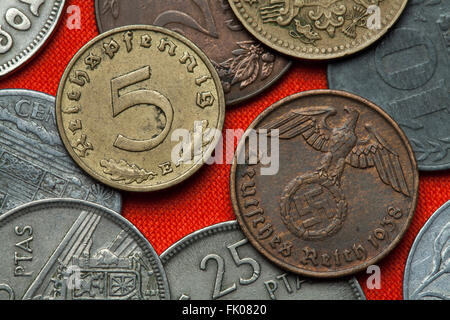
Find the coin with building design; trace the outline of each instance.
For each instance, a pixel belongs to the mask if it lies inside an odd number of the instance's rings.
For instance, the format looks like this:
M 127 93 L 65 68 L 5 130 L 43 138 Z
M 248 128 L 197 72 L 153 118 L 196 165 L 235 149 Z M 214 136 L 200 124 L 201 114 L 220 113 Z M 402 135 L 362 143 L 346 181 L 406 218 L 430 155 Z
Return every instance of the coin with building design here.
M 115 29 L 94 38 L 77 53 L 66 68 L 58 89 L 56 114 L 59 131 L 65 146 L 75 161 L 91 176 L 115 188 L 130 191 L 151 191 L 164 189 L 184 181 L 200 168 L 211 154 L 220 136 L 224 121 L 225 109 L 224 94 L 218 74 L 206 55 L 191 42 L 177 33 L 163 28 L 152 26 L 128 26 Z
M 350 59 L 339 61 L 328 66 L 328 79 L 330 88 L 348 91 L 363 96 L 377 104 L 392 116 L 406 133 L 414 149 L 420 170 L 444 170 L 450 168 L 450 89 L 450 1 L 444 0 L 427 1 L 423 0 L 414 0 L 409 2 L 404 13 L 392 31 L 377 46 Z
M 397 124 L 381 109 L 367 100 L 348 93 L 329 90 L 316 90 L 293 95 L 278 102 L 263 112 L 251 125 L 238 146 L 231 172 L 231 194 L 234 210 L 243 231 L 258 251 L 282 268 L 298 274 L 319 277 L 333 277 L 353 274 L 380 260 L 396 246 L 409 225 L 415 210 L 418 193 L 418 174 L 416 162 L 410 144 Z M 276 143 L 272 143 L 265 148 L 265 142 L 274 139 Z M 266 162 L 267 154 L 271 154 L 271 163 Z M 268 165 L 278 170 L 264 170 Z
M 9 89 L 0 91 L 0 215 L 18 206 L 31 201 L 52 198 L 72 198 L 86 200 L 100 204 L 120 213 L 122 204 L 120 194 L 108 187 L 97 182 L 87 175 L 75 164 L 66 151 L 58 134 L 55 117 L 55 97 L 43 93 L 29 90 Z
M 228 221 L 204 228 L 189 235 L 179 241 L 162 253 L 160 257 L 166 272 L 169 283 L 172 298 L 182 300 L 314 300 L 364 300 L 365 296 L 358 282 L 354 277 L 338 279 L 316 279 L 306 278 L 284 271 L 259 254 L 251 245 L 242 233 L 236 221 Z
M 12 210 L 0 218 L 0 250 L 2 258 L 0 262 L 0 299 L 21 300 L 166 300 L 170 298 L 166 276 L 158 256 L 150 244 L 134 226 L 118 214 L 101 206 L 81 200 L 53 199 L 33 202 Z

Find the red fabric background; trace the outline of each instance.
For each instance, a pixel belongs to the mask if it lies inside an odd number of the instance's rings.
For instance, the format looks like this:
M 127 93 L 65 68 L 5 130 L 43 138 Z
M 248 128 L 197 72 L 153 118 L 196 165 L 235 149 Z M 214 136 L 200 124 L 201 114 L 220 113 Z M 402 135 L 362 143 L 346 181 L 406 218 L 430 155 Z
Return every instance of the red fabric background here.
M 234 219 L 229 193 L 229 165 L 213 165 L 202 168 L 196 175 L 184 183 L 164 192 L 148 194 L 123 194 L 124 203 L 123 210 L 124 216 L 137 226 L 153 245 L 159 254 L 176 241 L 196 230 L 213 224 Z M 0 88 L 22 88 L 40 91 L 54 95 L 56 94 L 59 80 L 72 56 L 88 41 L 98 34 L 95 19 L 93 0 L 68 0 L 66 6 L 79 5 L 82 15 L 82 30 L 70 30 L 65 26 L 69 15 L 65 13 L 61 23 L 54 36 L 41 52 L 22 69 L 0 81 Z M 382 271 L 382 288 L 378 290 L 368 290 L 365 284 L 367 277 L 364 273 L 357 276 L 368 299 L 402 299 L 403 272 L 408 253 L 416 235 L 431 214 L 450 198 L 450 171 L 435 173 L 420 173 L 420 195 L 417 210 L 411 226 L 401 243 L 390 255 L 379 264 Z M 255 117 L 263 110 L 280 99 L 297 92 L 313 89 L 327 88 L 325 64 L 314 64 L 302 62 L 295 62 L 293 68 L 273 87 L 256 99 L 227 109 L 225 124 L 225 128 L 240 128 L 245 130 Z

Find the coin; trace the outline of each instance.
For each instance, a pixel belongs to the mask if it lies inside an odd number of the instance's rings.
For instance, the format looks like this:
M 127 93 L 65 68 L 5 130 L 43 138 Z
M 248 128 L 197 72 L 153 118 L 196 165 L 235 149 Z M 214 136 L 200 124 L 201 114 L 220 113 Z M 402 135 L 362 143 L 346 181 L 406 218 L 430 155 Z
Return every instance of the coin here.
M 450 234 L 450 200 L 435 212 L 422 228 L 416 238 L 409 254 L 404 274 L 403 293 L 405 300 L 450 300 L 449 270 Z
M 22 204 L 36 200 L 52 198 L 72 198 L 86 200 L 100 204 L 120 213 L 122 204 L 120 194 L 105 186 L 96 182 L 84 174 L 72 160 L 67 153 L 58 134 L 55 118 L 55 97 L 35 91 L 12 89 L 10 90 L 0 90 L 0 215 Z
M 291 64 L 288 59 L 273 52 L 255 40 L 235 17 L 230 8 L 227 0 L 181 0 L 159 1 L 144 0 L 121 2 L 112 2 L 108 0 L 96 0 L 96 17 L 99 30 L 103 32 L 119 26 L 134 24 L 151 24 L 169 28 L 182 34 L 199 46 L 208 56 L 212 61 L 221 79 L 227 105 L 238 103 L 257 95 L 278 80 L 289 68 Z
M 273 49 L 296 58 L 319 60 L 339 58 L 349 55 L 364 49 L 376 41 L 389 30 L 401 14 L 408 0 L 394 0 L 390 1 L 376 0 L 311 0 L 307 1 L 291 0 L 228 0 L 235 14 L 247 29 L 259 40 Z
M 414 0 L 409 3 L 399 22 L 386 38 L 375 47 L 351 59 L 331 64 L 328 68 L 328 79 L 330 88 L 346 90 L 363 96 L 379 105 L 398 122 L 407 135 L 414 149 L 420 170 L 439 170 L 450 169 L 450 128 L 448 124 L 450 120 L 450 107 L 449 102 L 450 94 L 450 43 L 449 39 L 450 25 L 450 1 L 428 1 Z
M 5 75 L 17 69 L 32 58 L 43 46 L 48 40 L 55 29 L 61 16 L 64 6 L 65 0 L 2 0 L 0 6 L 0 77 Z
M 158 256 L 150 244 L 132 224 L 116 213 L 99 205 L 80 200 L 54 199 L 33 202 L 12 210 L 0 218 L 1 259 L 0 264 L 0 299 L 47 300 L 165 300 L 170 298 L 166 276 Z
M 149 191 L 160 190 L 182 182 L 199 169 L 211 154 L 220 137 L 225 115 L 225 104 L 223 90 L 217 72 L 203 52 L 183 36 L 163 28 L 151 26 L 128 26 L 115 29 L 98 36 L 85 45 L 74 57 L 68 65 L 58 88 L 56 113 L 58 128 L 64 144 L 75 161 L 94 178 L 114 188 L 130 191 Z
M 292 95 L 274 104 L 256 118 L 247 131 L 238 146 L 232 167 L 230 184 L 233 207 L 243 232 L 258 251 L 280 267 L 297 274 L 315 277 L 335 277 L 353 274 L 377 262 L 391 251 L 398 243 L 409 225 L 416 207 L 418 192 L 418 171 L 411 147 L 404 134 L 390 117 L 373 103 L 349 93 L 329 90 L 318 90 Z M 259 146 L 254 140 L 259 137 Z
M 160 256 L 168 277 L 170 289 L 173 298 L 184 300 L 200 300 L 221 299 L 244 300 L 314 300 L 358 300 L 365 299 L 363 291 L 355 278 L 348 278 L 333 280 L 316 280 L 304 278 L 288 273 L 278 268 L 263 257 L 250 245 L 240 229 L 237 221 L 229 221 L 208 227 L 190 234 L 173 245 Z M 186 273 L 190 277 L 185 277 Z

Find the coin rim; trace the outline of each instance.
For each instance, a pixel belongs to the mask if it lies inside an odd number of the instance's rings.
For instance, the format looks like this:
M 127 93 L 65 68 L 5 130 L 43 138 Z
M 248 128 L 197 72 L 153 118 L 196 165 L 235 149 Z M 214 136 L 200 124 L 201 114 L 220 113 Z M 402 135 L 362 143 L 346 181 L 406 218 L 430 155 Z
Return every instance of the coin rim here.
M 60 80 L 56 97 L 56 120 L 60 136 L 66 149 L 74 161 L 88 174 L 96 180 L 101 182 L 115 189 L 133 192 L 151 192 L 166 189 L 176 185 L 186 180 L 199 170 L 205 163 L 203 160 L 210 157 L 220 139 L 220 132 L 223 130 L 225 117 L 225 103 L 224 94 L 221 82 L 217 72 L 209 59 L 204 52 L 188 39 L 183 36 L 168 29 L 160 27 L 148 25 L 128 25 L 130 26 L 119 27 L 98 35 L 85 44 L 73 57 L 67 66 Z M 90 49 L 92 45 L 114 34 L 118 34 L 127 31 L 132 31 L 137 29 L 138 31 L 145 30 L 173 37 L 193 50 L 202 60 L 205 65 L 209 70 L 217 88 L 218 96 L 218 105 L 217 132 L 213 142 L 209 146 L 202 159 L 190 167 L 190 169 L 168 182 L 150 185 L 143 187 L 139 185 L 133 186 L 117 183 L 98 174 L 84 163 L 74 151 L 67 137 L 62 119 L 61 110 L 61 101 L 65 87 L 64 84 L 69 76 L 74 65 L 84 53 Z
M 55 113 L 55 122 L 56 120 L 56 97 L 47 93 L 39 91 L 27 89 L 0 89 L 0 98 L 4 96 L 13 96 L 22 95 L 30 97 L 36 97 L 40 99 L 45 100 L 53 104 L 53 108 Z M 115 194 L 118 199 L 118 204 L 117 211 L 112 209 L 113 208 L 108 208 L 120 214 L 122 212 L 123 204 L 122 194 L 116 190 L 112 190 Z M 80 173 L 86 175 L 85 171 L 82 169 Z M 59 137 L 59 131 L 56 126 L 56 131 Z M 61 140 L 61 146 L 65 146 Z M 73 162 L 74 166 L 79 166 L 74 162 Z M 4 214 L 0 214 L 0 216 L 6 214 L 6 211 Z M 56 199 L 54 198 L 48 198 L 51 199 Z M 69 158 L 72 160 L 72 157 Z M 91 176 L 88 177 L 91 178 Z
M 24 49 L 15 55 L 15 57 L 6 61 L 0 66 L 4 67 L 4 71 L 0 71 L 0 79 L 2 80 L 11 74 L 19 70 L 30 61 L 43 49 L 55 32 L 58 26 L 62 20 L 63 15 L 62 13 L 65 6 L 65 0 L 55 0 L 55 2 L 59 1 L 60 3 L 59 9 L 54 14 L 54 8 L 56 7 L 56 3 L 53 4 L 53 7 L 47 20 L 42 23 L 43 27 L 39 31 L 32 41 L 29 41 L 29 45 Z M 36 38 L 40 33 L 45 33 L 43 37 L 35 45 Z M 48 31 L 44 31 L 45 27 L 50 21 L 51 24 L 47 30 Z M 11 62 L 13 63 L 11 67 Z M 17 60 L 17 62 L 13 61 Z
M 83 200 L 64 198 L 56 198 L 54 199 L 49 199 L 33 201 L 22 205 L 9 211 L 0 217 L 0 228 L 4 227 L 8 223 L 13 220 L 27 214 L 36 214 L 36 210 L 43 209 L 52 207 L 59 208 L 63 207 L 71 209 L 84 208 L 88 208 L 95 209 L 100 216 L 105 218 L 129 234 L 130 231 L 135 233 L 136 238 L 133 237 L 136 242 L 141 248 L 141 250 L 147 249 L 148 251 L 142 253 L 146 254 L 150 253 L 152 257 L 146 256 L 153 268 L 155 266 L 159 269 L 154 271 L 157 276 L 158 292 L 160 295 L 160 300 L 170 300 L 170 289 L 163 265 L 158 255 L 153 247 L 150 243 L 137 228 L 132 223 L 116 212 L 98 204 Z M 161 294 L 159 291 L 161 286 L 165 291 Z
M 242 232 L 241 228 L 236 220 L 231 220 L 233 221 L 228 221 L 209 226 L 196 231 L 186 236 L 179 240 L 164 251 L 160 256 L 161 261 L 164 266 L 174 257 L 185 248 L 186 248 L 194 244 L 198 241 L 209 236 L 222 232 L 233 231 L 238 231 Z M 365 295 L 359 283 L 356 278 L 352 277 L 347 280 L 353 292 L 354 297 L 358 300 L 366 300 Z
M 234 106 L 243 102 L 251 99 L 257 96 L 267 90 L 278 82 L 291 68 L 293 64 L 293 61 L 289 59 L 290 57 L 283 55 L 280 56 L 287 61 L 287 64 L 281 69 L 280 73 L 269 82 L 267 82 L 265 86 L 261 87 L 247 95 L 234 99 L 226 99 L 227 94 L 224 95 L 225 101 L 226 106 Z M 99 0 L 95 0 L 94 7 L 95 5 L 95 17 L 97 29 L 101 33 L 105 32 L 100 18 L 101 17 L 99 5 Z M 252 38 L 254 36 L 248 32 L 246 28 L 243 29 L 247 32 Z M 273 52 L 277 54 L 279 52 Z M 210 60 L 208 56 L 209 61 Z
M 409 281 L 411 270 L 411 266 L 415 252 L 420 243 L 422 238 L 428 230 L 433 225 L 435 220 L 443 213 L 447 212 L 450 208 L 450 200 L 449 200 L 434 212 L 431 216 L 425 223 L 417 235 L 409 252 L 404 271 L 403 286 L 403 300 L 413 300 L 409 298 L 408 292 L 409 290 Z M 450 216 L 450 211 L 449 214 Z
M 408 229 L 414 216 L 417 205 L 419 187 L 419 183 L 417 163 L 411 146 L 405 134 L 395 121 L 383 110 L 373 103 L 357 95 L 344 91 L 324 89 L 313 90 L 297 93 L 284 98 L 270 106 L 255 118 L 246 131 L 240 140 L 234 156 L 230 174 L 230 193 L 233 209 L 242 230 L 246 236 L 256 249 L 264 256 L 280 267 L 293 273 L 310 277 L 325 278 L 339 277 L 352 275 L 367 268 L 369 266 L 375 264 L 389 254 L 399 243 Z M 412 171 L 414 172 L 413 181 L 414 194 L 411 203 L 411 209 L 408 213 L 408 219 L 398 234 L 383 251 L 361 264 L 350 268 L 339 271 L 328 271 L 324 272 L 310 271 L 295 267 L 274 256 L 259 243 L 248 229 L 239 208 L 239 203 L 237 199 L 236 183 L 237 157 L 240 153 L 250 129 L 253 129 L 271 113 L 279 108 L 283 107 L 285 104 L 298 99 L 313 96 L 319 96 L 322 95 L 333 95 L 355 100 L 378 113 L 383 118 L 396 130 L 408 153 L 411 163 Z
M 408 0 L 405 0 L 397 13 L 385 27 L 369 41 L 364 41 L 364 43 L 350 48 L 340 53 L 332 54 L 309 54 L 295 53 L 296 51 L 277 45 L 262 36 L 250 26 L 246 20 L 241 15 L 238 9 L 235 5 L 235 0 L 228 0 L 229 3 L 233 11 L 238 19 L 251 34 L 264 44 L 278 52 L 285 54 L 292 57 L 306 60 L 321 61 L 326 61 L 350 56 L 367 48 L 376 42 L 388 32 L 398 20 L 408 4 Z

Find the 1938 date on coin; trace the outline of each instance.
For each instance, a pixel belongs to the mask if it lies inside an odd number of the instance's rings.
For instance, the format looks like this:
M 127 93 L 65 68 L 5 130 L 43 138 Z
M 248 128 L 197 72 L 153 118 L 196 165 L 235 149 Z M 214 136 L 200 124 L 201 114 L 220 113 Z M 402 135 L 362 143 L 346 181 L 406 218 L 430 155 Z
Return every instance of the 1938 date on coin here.
M 58 90 L 56 115 L 59 130 L 66 148 L 77 163 L 93 177 L 115 188 L 130 191 L 152 191 L 166 188 L 185 180 L 201 167 L 214 149 L 223 126 L 225 105 L 223 90 L 217 72 L 204 53 L 191 42 L 179 34 L 163 28 L 151 26 L 128 26 L 112 30 L 97 37 L 82 48 L 71 61 L 63 76 Z M 173 133 L 180 129 L 186 136 L 179 151 L 182 157 L 173 157 L 173 150 L 179 146 L 181 138 Z M 195 143 L 199 133 L 203 144 L 198 148 L 194 148 Z
M 234 209 L 241 227 L 252 243 L 261 253 L 281 267 L 293 272 L 309 276 L 324 277 L 342 276 L 357 272 L 376 262 L 394 248 L 409 225 L 415 209 L 418 191 L 418 174 L 416 162 L 410 145 L 404 134 L 390 117 L 377 106 L 357 96 L 348 93 L 328 90 L 319 90 L 293 95 L 280 101 L 262 113 L 252 124 L 239 145 L 232 168 L 231 181 L 231 193 Z M 274 175 L 263 175 L 261 160 L 250 162 L 251 155 L 255 153 L 250 137 L 253 132 L 261 141 L 261 135 L 266 134 L 279 138 L 279 171 Z M 237 163 L 237 159 L 246 159 L 245 163 Z

